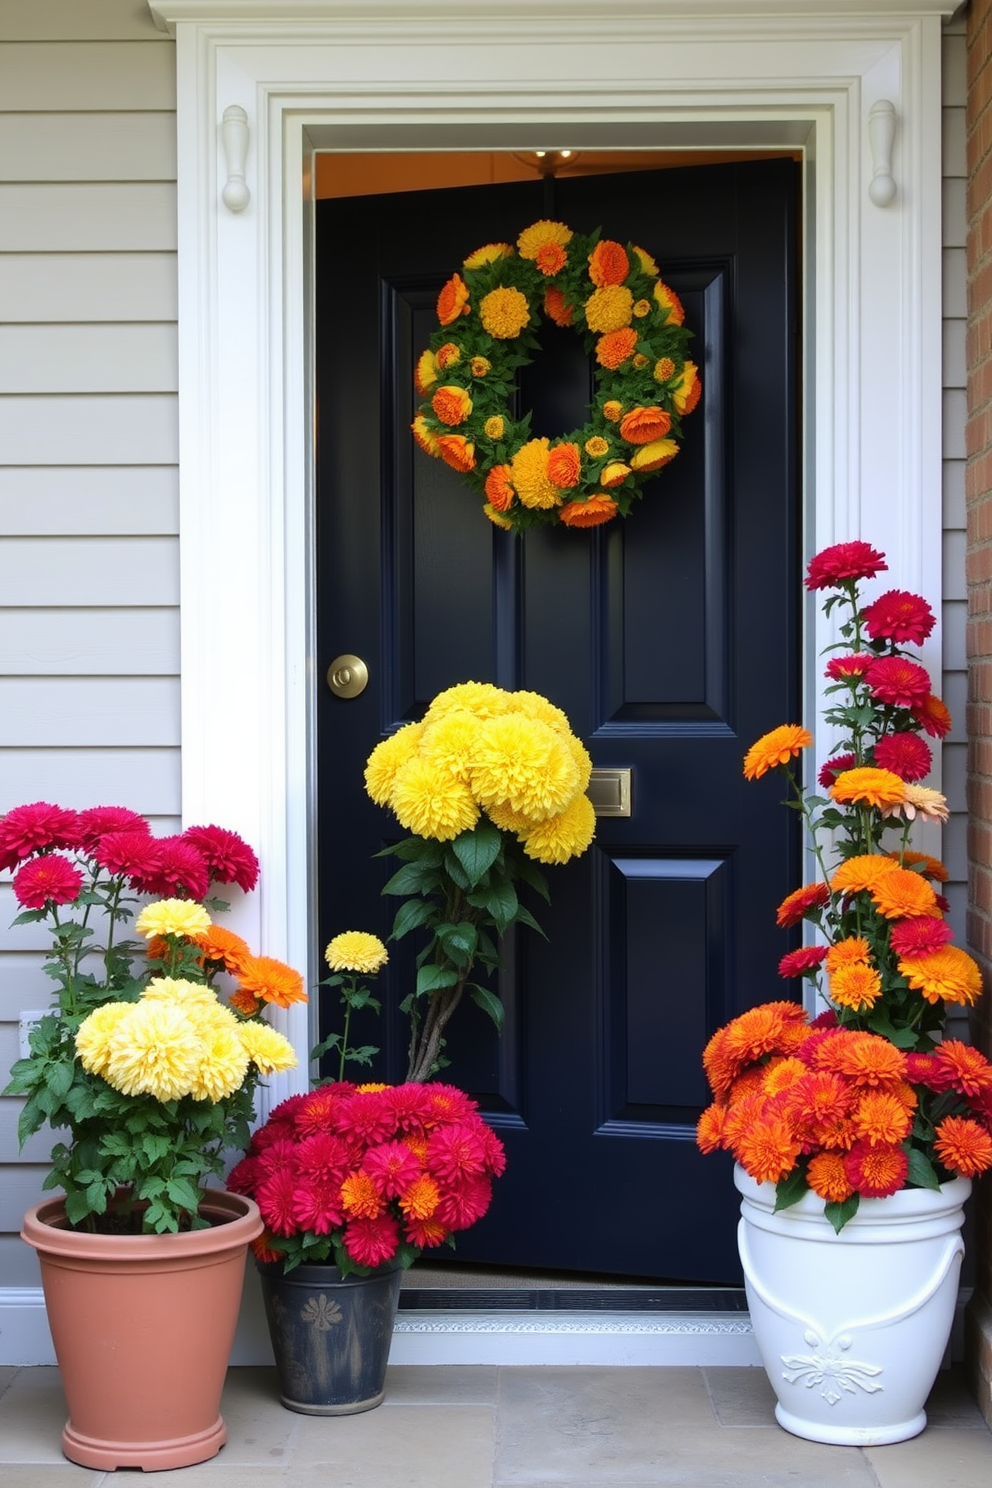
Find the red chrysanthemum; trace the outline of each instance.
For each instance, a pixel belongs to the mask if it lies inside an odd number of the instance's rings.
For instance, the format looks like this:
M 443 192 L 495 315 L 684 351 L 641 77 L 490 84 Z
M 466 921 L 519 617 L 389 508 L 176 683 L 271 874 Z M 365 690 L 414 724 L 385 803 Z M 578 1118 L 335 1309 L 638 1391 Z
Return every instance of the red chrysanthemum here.
M 905 782 L 914 783 L 921 781 L 928 775 L 932 767 L 932 753 L 927 743 L 914 732 L 900 732 L 879 738 L 874 747 L 874 759 L 876 766 L 886 769 L 896 774 Z
M 296 1149 L 295 1158 L 296 1171 L 303 1177 L 323 1184 L 341 1183 L 350 1166 L 350 1156 L 347 1144 L 337 1135 L 321 1131 L 301 1141 Z
M 307 1178 L 298 1178 L 293 1208 L 293 1216 L 298 1228 L 311 1231 L 316 1234 L 326 1234 L 344 1222 L 345 1216 L 341 1198 L 341 1187 L 339 1183 L 326 1183 Z
M 313 1135 L 319 1132 L 332 1132 L 342 1099 L 339 1085 L 329 1085 L 319 1087 L 303 1097 L 292 1114 L 293 1129 L 302 1136 Z
M 48 848 L 72 848 L 77 845 L 76 834 L 77 813 L 46 802 L 37 802 L 13 808 L 0 821 L 0 871 L 10 870 L 34 852 Z
M 107 833 L 100 838 L 92 849 L 92 855 L 97 864 L 113 875 L 124 875 L 132 887 L 142 890 L 150 883 L 157 869 L 159 860 L 158 841 L 147 832 L 134 829 Z
M 912 1085 L 923 1085 L 931 1089 L 938 1088 L 933 1082 L 940 1079 L 940 1072 L 934 1058 L 933 1054 L 914 1051 L 906 1053 L 906 1079 Z
M 866 1139 L 856 1143 L 844 1157 L 845 1171 L 854 1190 L 864 1197 L 888 1197 L 903 1188 L 908 1168 L 908 1158 L 904 1149 L 897 1145 L 875 1145 Z
M 431 1173 L 443 1182 L 455 1184 L 467 1176 L 480 1174 L 484 1171 L 486 1154 L 476 1126 L 465 1123 L 458 1123 L 437 1128 L 430 1135 L 428 1146 L 428 1167 Z
M 478 1104 L 457 1087 L 442 1083 L 431 1083 L 424 1086 L 425 1094 L 423 1110 L 423 1122 L 425 1129 L 429 1130 L 434 1126 L 446 1122 L 455 1122 L 471 1118 L 478 1109 Z
M 260 1147 L 255 1153 L 258 1163 L 259 1183 L 263 1182 L 275 1172 L 283 1170 L 292 1170 L 294 1166 L 296 1149 L 290 1134 L 284 1130 L 279 1130 L 275 1135 L 275 1139 Z
M 866 682 L 875 698 L 880 702 L 894 706 L 909 708 L 921 706 L 930 694 L 930 678 L 927 669 L 903 656 L 881 656 L 872 662 L 866 674 Z
M 383 1100 L 379 1092 L 356 1092 L 350 1096 L 337 1102 L 330 1114 L 330 1129 L 348 1137 L 370 1144 L 379 1143 L 394 1136 L 392 1112 L 388 1101 Z
M 874 657 L 871 652 L 860 652 L 832 658 L 828 661 L 824 674 L 830 680 L 840 682 L 863 677 Z
M 27 909 L 42 910 L 49 904 L 62 905 L 73 902 L 82 890 L 84 874 L 66 858 L 56 853 L 47 853 L 25 863 L 13 877 L 13 891 L 18 903 Z
M 388 1199 L 397 1198 L 422 1172 L 421 1164 L 407 1145 L 397 1140 L 372 1146 L 364 1157 L 363 1168 L 373 1178 L 384 1197 Z
M 952 723 L 950 712 L 939 697 L 930 694 L 921 702 L 914 703 L 910 709 L 913 719 L 932 737 L 943 739 L 951 729 Z
M 826 884 L 818 882 L 804 886 L 788 895 L 779 906 L 776 915 L 776 921 L 779 927 L 788 928 L 798 923 L 811 911 L 824 906 L 829 902 L 830 893 Z
M 825 789 L 829 789 L 835 782 L 837 775 L 850 769 L 857 764 L 857 756 L 852 753 L 846 753 L 835 757 L 825 763 L 819 772 L 818 779 L 819 784 Z
M 481 1134 L 484 1150 L 484 1160 L 486 1172 L 495 1177 L 501 1176 L 506 1170 L 506 1154 L 503 1142 L 488 1125 L 483 1124 Z
M 144 817 L 137 812 L 124 807 L 91 807 L 80 812 L 77 819 L 78 845 L 85 853 L 91 853 L 101 838 L 112 832 L 138 832 L 150 836 L 150 828 Z
M 281 1166 L 276 1168 L 256 1190 L 254 1196 L 263 1220 L 270 1231 L 276 1236 L 287 1237 L 293 1235 L 297 1228 L 294 1210 L 297 1185 L 297 1179 L 289 1167 Z
M 201 853 L 180 835 L 157 839 L 157 863 L 146 886 L 148 892 L 166 897 L 186 897 L 199 900 L 205 897 L 209 889 L 210 877 L 206 862 Z
M 374 1217 L 358 1217 L 350 1220 L 344 1230 L 343 1239 L 344 1247 L 353 1260 L 362 1265 L 375 1267 L 395 1257 L 400 1241 L 399 1225 L 394 1216 L 387 1212 Z
M 181 838 L 195 847 L 205 860 L 212 880 L 219 883 L 234 883 L 246 892 L 253 890 L 257 884 L 259 873 L 259 860 L 251 848 L 236 832 L 214 825 L 187 827 Z
M 978 1049 L 959 1040 L 944 1040 L 934 1052 L 930 1082 L 933 1089 L 953 1089 L 968 1097 L 977 1097 L 992 1090 L 992 1065 Z
M 463 1179 L 457 1188 L 443 1193 L 434 1217 L 452 1231 L 468 1228 L 484 1215 L 491 1201 L 491 1182 L 488 1177 L 480 1176 Z
M 259 1164 L 257 1158 L 253 1156 L 245 1156 L 232 1168 L 225 1181 L 225 1185 L 228 1190 L 242 1195 L 253 1196 L 259 1175 Z
M 943 919 L 927 914 L 893 922 L 890 933 L 890 944 L 899 957 L 914 959 L 931 954 L 950 942 L 953 937 L 952 929 Z
M 805 582 L 808 589 L 817 590 L 840 586 L 852 580 L 871 578 L 888 568 L 884 556 L 864 541 L 856 540 L 834 545 L 819 552 L 809 563 Z
M 866 629 L 872 640 L 887 640 L 899 644 L 909 643 L 919 645 L 930 635 L 936 622 L 929 604 L 921 597 L 907 591 L 891 590 L 885 592 L 864 610 L 863 617 Z
M 802 947 L 783 956 L 778 967 L 779 975 L 785 978 L 789 978 L 801 976 L 818 967 L 827 954 L 827 947 L 823 946 Z

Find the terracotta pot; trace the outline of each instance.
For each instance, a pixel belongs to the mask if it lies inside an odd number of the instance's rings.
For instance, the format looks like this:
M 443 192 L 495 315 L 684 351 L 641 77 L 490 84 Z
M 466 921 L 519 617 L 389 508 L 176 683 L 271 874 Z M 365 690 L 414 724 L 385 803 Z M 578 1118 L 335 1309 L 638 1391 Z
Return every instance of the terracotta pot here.
M 862 1200 L 855 1216 L 836 1234 L 823 1213 L 823 1201 L 810 1192 L 794 1205 L 775 1213 L 775 1186 L 757 1183 L 738 1165 L 734 1179 L 742 1199 L 738 1240 L 752 1325 L 768 1377 L 777 1397 L 776 1419 L 790 1433 L 818 1442 L 862 1446 L 892 1443 L 914 1437 L 927 1425 L 924 1406 L 943 1359 L 954 1316 L 963 1247 L 960 1231 L 971 1181 L 960 1177 L 936 1189 L 904 1189 L 886 1198 Z
M 335 1265 L 304 1264 L 286 1274 L 279 1263 L 258 1263 L 268 1324 L 279 1380 L 282 1403 L 291 1410 L 312 1415 L 340 1415 L 364 1412 L 380 1404 L 384 1395 L 385 1376 L 396 1315 L 402 1272 L 398 1267 L 364 1277 L 353 1275 L 343 1277 Z
M 218 1190 L 206 1196 L 199 1213 L 210 1220 L 210 1228 L 172 1235 L 100 1235 L 68 1229 L 62 1199 L 50 1199 L 27 1211 L 21 1235 L 38 1252 L 49 1322 L 70 1416 L 61 1438 L 63 1453 L 73 1462 L 96 1469 L 138 1468 L 152 1470 L 188 1466 L 214 1456 L 227 1438 L 219 1406 L 241 1301 L 247 1244 L 263 1230 L 258 1208 L 250 1199 Z

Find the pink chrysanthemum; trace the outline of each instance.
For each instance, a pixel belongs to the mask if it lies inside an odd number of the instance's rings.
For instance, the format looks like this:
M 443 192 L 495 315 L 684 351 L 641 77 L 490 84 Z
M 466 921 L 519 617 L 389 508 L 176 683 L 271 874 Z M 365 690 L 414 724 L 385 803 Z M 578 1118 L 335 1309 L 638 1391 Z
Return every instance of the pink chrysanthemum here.
M 853 753 L 844 753 L 833 758 L 825 763 L 819 772 L 818 781 L 822 788 L 829 789 L 835 782 L 837 776 L 857 765 L 857 756 Z
M 866 674 L 866 682 L 875 698 L 882 703 L 905 708 L 920 707 L 930 694 L 930 677 L 926 669 L 905 657 L 899 656 L 881 656 L 873 661 Z
M 914 959 L 931 954 L 950 942 L 953 937 L 952 929 L 944 919 L 928 915 L 920 915 L 894 922 L 890 932 L 890 944 L 899 957 Z
M 247 893 L 256 887 L 259 874 L 258 858 L 251 848 L 236 832 L 214 825 L 188 827 L 182 834 L 183 840 L 191 844 L 203 857 L 210 872 L 210 879 L 219 883 L 234 883 Z
M 145 818 L 137 812 L 125 807 L 104 806 L 89 808 L 80 812 L 77 819 L 78 845 L 85 853 L 91 853 L 101 839 L 109 833 L 122 832 L 137 832 L 150 836 L 150 828 Z
M 480 1174 L 485 1170 L 486 1153 L 476 1127 L 465 1124 L 455 1124 L 438 1128 L 430 1134 L 428 1146 L 428 1167 L 431 1173 L 446 1183 L 456 1184 L 466 1176 Z
M 932 753 L 927 743 L 914 732 L 901 732 L 884 736 L 877 741 L 874 747 L 874 758 L 876 766 L 893 772 L 906 782 L 913 783 L 923 780 L 929 773 L 932 767 Z
M 357 1218 L 350 1220 L 344 1231 L 343 1238 L 344 1247 L 353 1260 L 360 1264 L 372 1267 L 380 1265 L 393 1258 L 398 1248 L 400 1240 L 399 1226 L 395 1218 L 389 1213 L 384 1213 L 372 1218 Z
M 25 863 L 14 876 L 13 887 L 15 898 L 25 909 L 42 910 L 49 904 L 60 905 L 71 903 L 78 897 L 83 885 L 83 876 L 80 870 L 66 858 L 56 853 L 47 853 Z
M 388 1199 L 397 1198 L 422 1171 L 420 1163 L 407 1145 L 396 1140 L 370 1147 L 363 1161 L 363 1168 L 374 1180 L 383 1196 Z
M 856 540 L 835 545 L 823 550 L 810 561 L 807 571 L 806 587 L 811 590 L 839 587 L 853 580 L 872 578 L 878 573 L 887 569 L 884 556 L 864 541 Z
M 350 1153 L 347 1145 L 339 1136 L 326 1132 L 319 1132 L 300 1142 L 295 1154 L 295 1166 L 301 1177 L 323 1184 L 341 1183 L 350 1166 Z
M 887 640 L 895 643 L 920 645 L 931 633 L 936 622 L 929 604 L 921 597 L 907 591 L 891 590 L 885 592 L 863 611 L 863 616 L 866 629 L 872 640 Z
M 167 897 L 186 897 L 196 899 L 203 899 L 208 892 L 210 881 L 209 869 L 202 854 L 180 835 L 157 839 L 157 862 L 150 881 L 147 885 L 147 891 Z
M 461 1180 L 459 1188 L 443 1193 L 434 1217 L 452 1231 L 468 1228 L 484 1215 L 491 1201 L 491 1183 L 488 1177 L 481 1176 Z
M 779 975 L 785 978 L 799 977 L 817 968 L 826 956 L 828 947 L 823 946 L 802 947 L 783 956 L 778 964 Z
M 254 1196 L 266 1226 L 276 1236 L 288 1237 L 294 1234 L 297 1227 L 294 1210 L 297 1182 L 296 1177 L 288 1166 L 282 1166 L 275 1169 L 256 1190 Z
M 341 1199 L 341 1187 L 339 1183 L 327 1183 L 308 1178 L 298 1178 L 293 1206 L 293 1217 L 298 1227 L 320 1235 L 327 1234 L 344 1222 L 345 1215 Z
M 335 1130 L 334 1124 L 343 1098 L 340 1085 L 329 1085 L 319 1087 L 303 1097 L 292 1114 L 293 1129 L 302 1136 L 314 1135 L 319 1132 L 330 1132 Z
M 159 860 L 158 843 L 149 833 L 134 829 L 106 833 L 100 837 L 91 850 L 94 859 L 98 865 L 114 875 L 124 875 L 132 887 L 142 890 L 149 886 L 157 869 Z
M 379 1092 L 358 1092 L 338 1102 L 330 1115 L 331 1130 L 366 1143 L 377 1143 L 392 1137 L 394 1133 L 392 1113 L 388 1101 L 383 1100 Z
M 74 848 L 77 844 L 76 830 L 77 814 L 73 811 L 45 802 L 37 802 L 14 808 L 0 819 L 0 872 L 11 869 L 35 852 L 48 848 Z
M 404 1226 L 404 1233 L 410 1244 L 424 1249 L 437 1247 L 446 1241 L 450 1233 L 449 1229 L 433 1217 L 422 1219 L 407 1217 Z

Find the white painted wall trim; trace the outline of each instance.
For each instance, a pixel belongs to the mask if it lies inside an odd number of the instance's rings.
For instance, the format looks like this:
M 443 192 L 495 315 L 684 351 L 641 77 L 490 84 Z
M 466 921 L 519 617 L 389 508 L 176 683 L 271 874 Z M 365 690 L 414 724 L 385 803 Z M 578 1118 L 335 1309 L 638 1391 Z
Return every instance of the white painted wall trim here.
M 224 820 L 260 847 L 262 888 L 241 906 L 241 929 L 262 949 L 313 969 L 312 864 L 313 738 L 310 707 L 322 668 L 313 653 L 307 197 L 312 149 L 523 148 L 560 143 L 580 147 L 801 143 L 806 159 L 806 440 L 807 549 L 859 535 L 887 550 L 890 583 L 922 592 L 940 614 L 941 469 L 940 16 L 954 9 L 952 0 L 622 0 L 606 9 L 596 0 L 364 0 L 152 0 L 152 12 L 177 35 L 178 89 L 183 810 L 186 818 Z M 868 115 L 880 98 L 893 101 L 899 119 L 892 162 L 898 192 L 891 207 L 872 205 Z M 219 201 L 227 170 L 218 125 L 230 105 L 243 107 L 248 118 L 247 206 L 235 214 Z M 304 1056 L 310 1043 L 305 1010 L 291 1009 L 282 1022 Z M 810 610 L 810 657 L 829 639 Z M 939 636 L 925 660 L 939 673 Z M 809 667 L 811 718 L 818 668 Z

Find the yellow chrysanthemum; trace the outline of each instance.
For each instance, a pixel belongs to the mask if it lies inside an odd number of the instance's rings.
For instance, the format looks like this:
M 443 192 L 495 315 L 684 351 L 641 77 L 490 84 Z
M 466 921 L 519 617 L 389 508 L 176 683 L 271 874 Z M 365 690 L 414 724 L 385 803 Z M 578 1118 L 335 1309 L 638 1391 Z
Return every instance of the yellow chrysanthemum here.
M 415 756 L 396 773 L 390 804 L 400 824 L 413 834 L 441 841 L 450 840 L 475 826 L 479 816 L 479 808 L 470 789 L 455 777 L 437 770 L 430 761 Z
M 489 502 L 483 504 L 482 509 L 483 513 L 491 523 L 505 530 L 512 530 L 513 524 L 512 520 L 503 513 L 496 510 Z
M 263 1077 L 297 1067 L 297 1057 L 291 1045 L 286 1038 L 266 1023 L 257 1020 L 238 1024 L 237 1034 L 249 1060 Z
M 427 454 L 437 457 L 441 449 L 437 437 L 428 425 L 423 415 L 417 414 L 411 424 L 411 430 L 417 443 Z
M 475 762 L 471 775 L 472 787 L 479 802 L 488 809 L 492 805 L 506 805 L 513 811 L 524 814 L 535 824 L 563 811 L 578 789 L 579 769 L 570 749 L 560 734 L 543 722 L 520 715 L 507 715 L 489 721 L 481 728 Z
M 183 935 L 191 938 L 209 928 L 211 924 L 210 916 L 201 905 L 191 900 L 172 898 L 158 901 L 146 906 L 139 915 L 135 924 L 136 931 L 148 938 L 161 935 Z
M 612 399 L 605 402 L 602 409 L 603 415 L 609 422 L 614 423 L 618 422 L 621 418 L 623 414 L 623 405 L 619 400 Z
M 590 330 L 599 334 L 618 330 L 630 324 L 633 311 L 633 297 L 630 290 L 624 285 L 607 285 L 595 290 L 585 303 L 586 322 Z
M 798 725 L 786 724 L 778 727 L 765 734 L 752 745 L 745 755 L 743 773 L 748 780 L 758 779 L 769 770 L 788 763 L 813 742 L 811 734 L 804 728 Z
M 347 971 L 368 974 L 378 973 L 388 962 L 388 952 L 382 941 L 373 934 L 361 931 L 344 931 L 332 938 L 325 949 L 324 958 L 331 971 Z
M 507 805 L 498 802 L 489 804 L 486 808 L 486 813 L 494 824 L 502 831 L 507 831 L 516 834 L 524 834 L 534 826 L 530 817 L 523 813 L 514 811 Z
M 481 719 L 501 716 L 511 708 L 511 695 L 506 691 L 490 683 L 467 681 L 444 690 L 435 696 L 425 717 L 424 724 L 430 726 L 437 720 L 457 710 L 463 710 Z
M 424 396 L 436 382 L 438 377 L 437 360 L 432 350 L 425 350 L 419 357 L 415 371 L 415 385 L 420 396 Z
M 75 1042 L 76 1051 L 85 1070 L 96 1075 L 104 1075 L 109 1056 L 110 1040 L 122 1018 L 132 1010 L 134 1003 L 112 1002 L 101 1005 L 84 1020 L 77 1032 Z
M 484 356 L 477 355 L 472 357 L 469 364 L 471 372 L 474 377 L 485 377 L 491 369 L 491 362 Z
M 570 733 L 566 739 L 566 743 L 578 768 L 578 779 L 577 790 L 583 792 L 587 791 L 593 766 L 591 757 L 583 742 Z
M 638 447 L 629 457 L 629 463 L 634 470 L 641 472 L 648 472 L 662 467 L 673 459 L 679 452 L 680 447 L 676 441 L 670 438 L 663 438 Z
M 364 776 L 367 793 L 376 804 L 388 805 L 397 771 L 416 754 L 423 731 L 424 725 L 419 722 L 406 725 L 393 735 L 379 743 L 373 750 L 367 762 Z
M 543 247 L 552 244 L 564 247 L 570 242 L 573 235 L 571 230 L 564 223 L 547 220 L 540 220 L 522 231 L 517 240 L 517 248 L 521 257 L 533 261 Z
M 595 834 L 595 814 L 593 806 L 585 794 L 575 796 L 562 812 L 541 822 L 520 838 L 527 856 L 546 864 L 561 864 L 582 853 L 590 846 Z
M 905 802 L 905 782 L 893 772 L 882 768 L 865 766 L 851 768 L 838 774 L 829 790 L 830 795 L 836 802 L 864 805 L 883 810 Z
M 604 456 L 608 453 L 610 446 L 608 441 L 601 436 L 596 435 L 589 438 L 585 443 L 584 447 L 586 452 L 593 458 L 600 458 Z
M 477 249 L 463 261 L 463 267 L 467 269 L 476 269 L 488 263 L 512 256 L 514 251 L 511 245 L 504 243 L 489 243 Z
M 607 490 L 624 482 L 630 474 L 632 467 L 621 461 L 614 461 L 605 466 L 600 475 L 600 484 Z
M 510 694 L 510 706 L 509 711 L 540 720 L 558 732 L 564 737 L 571 736 L 571 727 L 567 716 L 563 711 L 540 694 L 527 690 L 519 690 Z
M 530 309 L 526 297 L 522 291 L 512 286 L 504 286 L 492 290 L 483 297 L 479 305 L 479 316 L 484 329 L 495 339 L 514 339 L 530 321 Z
M 157 977 L 150 980 L 141 992 L 141 1000 L 168 1002 L 188 1010 L 195 1008 L 220 1008 L 216 995 L 212 989 L 204 984 L 166 977 Z
M 419 757 L 428 761 L 436 768 L 467 783 L 478 736 L 478 718 L 466 709 L 457 709 L 427 723 L 420 746 Z
M 187 1094 L 197 1078 L 202 1055 L 201 1042 L 191 1021 L 176 1003 L 146 1000 L 132 1006 L 129 1014 L 121 1019 L 110 1037 L 104 1079 L 123 1095 L 147 1095 L 164 1102 L 178 1099 Z
M 633 308 L 633 315 L 638 318 L 642 318 L 649 314 L 651 309 L 651 303 L 643 298 L 634 303 Z M 642 361 L 642 365 L 646 365 L 646 358 Z
M 640 247 L 632 244 L 631 247 L 634 254 L 638 259 L 641 269 L 646 273 L 653 277 L 658 277 L 660 270 L 654 258 L 647 251 Z
M 249 1057 L 240 1037 L 236 1020 L 228 1013 L 229 1025 L 212 1022 L 210 1026 L 199 1030 L 202 1050 L 202 1056 L 195 1077 L 191 1083 L 189 1094 L 197 1101 L 217 1102 L 232 1094 L 241 1087 L 248 1072 Z
M 528 441 L 517 451 L 511 462 L 511 480 L 521 502 L 529 508 L 546 509 L 562 504 L 563 492 L 553 484 L 548 474 L 549 438 L 543 437 Z
M 484 422 L 484 431 L 487 437 L 494 440 L 502 439 L 505 429 L 505 421 L 501 415 L 492 415 Z

